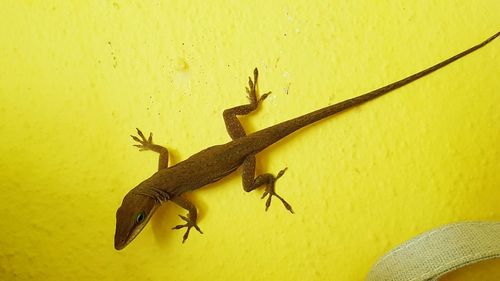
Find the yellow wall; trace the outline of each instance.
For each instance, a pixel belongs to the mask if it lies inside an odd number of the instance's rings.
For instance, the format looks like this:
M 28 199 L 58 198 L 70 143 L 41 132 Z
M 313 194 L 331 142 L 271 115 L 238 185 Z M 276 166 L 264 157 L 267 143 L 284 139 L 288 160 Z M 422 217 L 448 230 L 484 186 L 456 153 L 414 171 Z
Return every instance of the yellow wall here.
M 290 169 L 278 183 L 278 190 L 293 206 L 297 214 L 291 216 L 276 200 L 266 213 L 260 191 L 247 194 L 242 190 L 238 173 L 218 183 L 189 195 L 201 212 L 199 224 L 205 234 L 192 233 L 187 243 L 181 244 L 182 232 L 169 230 L 179 222 L 180 208 L 167 204 L 159 210 L 146 229 L 124 251 L 116 252 L 113 247 L 115 212 L 126 192 L 155 171 L 158 157 L 149 152 L 137 153 L 129 136 L 138 127 L 155 133 L 156 142 L 170 147 L 175 163 L 206 147 L 229 141 L 221 115 L 222 110 L 245 102 L 244 89 L 247 77 L 256 65 L 261 70 L 261 91 L 274 91 L 258 112 L 245 119 L 244 125 L 252 131 L 371 90 L 419 70 L 478 43 L 499 30 L 500 1 L 476 1 L 190 1 L 27 1 L 1 0 L 0 5 L 0 165 L 1 185 L 0 208 L 0 280 L 362 280 L 375 260 L 391 248 L 424 231 L 443 224 L 467 220 L 500 220 L 500 149 L 499 40 L 433 75 L 369 104 L 308 128 L 259 155 L 259 170 L 276 172 L 286 166 Z M 452 275 L 447 280 L 500 280 L 500 261 L 482 263 Z

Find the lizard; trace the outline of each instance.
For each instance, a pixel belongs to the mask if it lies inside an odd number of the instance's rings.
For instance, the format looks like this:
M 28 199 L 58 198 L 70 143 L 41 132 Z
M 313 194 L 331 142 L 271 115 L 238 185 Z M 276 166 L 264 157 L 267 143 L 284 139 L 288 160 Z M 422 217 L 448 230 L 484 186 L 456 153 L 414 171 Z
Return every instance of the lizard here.
M 268 197 L 265 204 L 266 212 L 270 205 L 273 197 L 279 199 L 287 210 L 293 213 L 291 205 L 275 192 L 275 183 L 285 172 L 287 168 L 282 169 L 275 176 L 271 173 L 264 173 L 256 176 L 256 154 L 285 137 L 306 126 L 335 114 L 360 105 L 406 85 L 431 73 L 473 52 L 489 43 L 499 36 L 499 31 L 485 41 L 428 68 L 402 79 L 372 91 L 317 110 L 249 134 L 246 133 L 237 116 L 246 115 L 257 109 L 259 104 L 272 92 L 268 92 L 257 98 L 257 88 L 259 72 L 255 67 L 253 74 L 253 81 L 249 76 L 246 90 L 250 103 L 223 110 L 223 116 L 227 132 L 232 140 L 226 143 L 209 147 L 172 166 L 168 166 L 169 155 L 167 148 L 154 143 L 152 133 L 146 138 L 142 131 L 137 129 L 137 136 L 131 135 L 140 151 L 149 150 L 159 154 L 158 171 L 131 190 L 126 194 L 116 213 L 116 228 L 114 240 L 114 246 L 116 250 L 120 250 L 127 246 L 142 230 L 160 205 L 170 201 L 187 210 L 187 216 L 179 215 L 185 223 L 172 228 L 179 229 L 186 228 L 182 242 L 185 242 L 192 228 L 202 233 L 197 223 L 197 209 L 190 201 L 184 198 L 183 193 L 192 191 L 219 180 L 230 174 L 240 167 L 242 168 L 242 183 L 244 191 L 249 192 L 261 186 L 266 186 L 262 198 Z

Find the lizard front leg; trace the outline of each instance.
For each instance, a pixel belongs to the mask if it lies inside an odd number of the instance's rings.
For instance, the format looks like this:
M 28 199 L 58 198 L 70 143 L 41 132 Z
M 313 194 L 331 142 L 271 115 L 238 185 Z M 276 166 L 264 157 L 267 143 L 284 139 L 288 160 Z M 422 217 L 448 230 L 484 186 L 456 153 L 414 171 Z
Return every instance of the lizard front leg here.
M 257 100 L 257 93 L 258 71 L 256 67 L 254 70 L 254 81 L 249 76 L 248 86 L 246 89 L 248 95 L 249 103 L 244 105 L 239 106 L 224 110 L 223 115 L 227 131 L 231 138 L 234 139 L 240 138 L 246 135 L 245 130 L 236 116 L 239 115 L 246 115 L 253 111 L 257 109 L 259 103 L 265 99 L 271 92 L 266 93 Z
M 138 147 L 140 151 L 150 150 L 159 153 L 159 157 L 158 170 L 160 170 L 168 167 L 168 161 L 169 157 L 167 148 L 164 147 L 159 145 L 154 144 L 152 138 L 152 133 L 150 133 L 148 139 L 146 139 L 143 133 L 137 128 L 136 127 L 137 133 L 140 137 L 139 139 L 138 137 L 131 135 L 131 136 L 134 140 L 140 143 L 140 144 L 133 145 L 137 147 Z
M 185 209 L 188 210 L 187 218 L 186 216 L 179 215 L 180 218 L 186 222 L 186 224 L 182 225 L 178 225 L 172 228 L 173 229 L 180 229 L 186 227 L 187 229 L 184 235 L 183 234 L 183 239 L 182 243 L 184 243 L 188 237 L 191 229 L 193 227 L 199 232 L 203 235 L 203 233 L 196 223 L 197 219 L 197 211 L 195 206 L 189 201 L 185 199 L 180 196 L 178 196 L 171 199 L 172 202 Z
M 287 168 L 285 168 L 277 173 L 277 177 L 272 174 L 268 173 L 261 174 L 255 177 L 255 155 L 247 156 L 242 165 L 242 179 L 243 187 L 246 192 L 249 192 L 263 185 L 267 186 L 263 195 L 262 194 L 262 199 L 268 196 L 266 203 L 266 212 L 270 206 L 272 197 L 275 196 L 282 202 L 286 209 L 292 213 L 294 213 L 291 205 L 275 192 L 275 184 L 278 179 L 284 174 Z

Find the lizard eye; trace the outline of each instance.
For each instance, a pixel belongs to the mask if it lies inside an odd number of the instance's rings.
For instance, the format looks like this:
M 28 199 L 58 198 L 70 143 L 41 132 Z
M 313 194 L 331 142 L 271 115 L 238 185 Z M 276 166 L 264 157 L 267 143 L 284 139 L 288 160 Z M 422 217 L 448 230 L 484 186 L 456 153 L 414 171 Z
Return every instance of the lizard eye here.
M 145 216 L 145 215 L 144 211 L 139 212 L 136 216 L 136 220 L 135 218 L 136 223 L 140 223 L 144 220 Z

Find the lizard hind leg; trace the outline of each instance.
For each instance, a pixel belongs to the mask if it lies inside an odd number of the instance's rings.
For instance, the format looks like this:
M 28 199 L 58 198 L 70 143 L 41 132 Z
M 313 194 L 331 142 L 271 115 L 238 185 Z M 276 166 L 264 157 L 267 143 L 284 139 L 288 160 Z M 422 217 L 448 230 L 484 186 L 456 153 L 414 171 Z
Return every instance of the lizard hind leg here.
M 258 104 L 266 98 L 271 92 L 264 93 L 260 98 L 257 98 L 258 71 L 256 67 L 254 70 L 254 76 L 253 81 L 249 76 L 248 87 L 246 87 L 246 91 L 248 95 L 249 103 L 224 110 L 223 115 L 227 131 L 230 136 L 233 140 L 240 138 L 246 135 L 245 130 L 236 116 L 239 115 L 246 115 L 250 113 L 258 108 Z
M 249 192 L 263 185 L 267 186 L 261 198 L 268 196 L 266 202 L 266 211 L 268 210 L 271 204 L 272 197 L 274 196 L 279 199 L 287 210 L 294 214 L 293 210 L 290 204 L 279 195 L 275 191 L 275 184 L 278 179 L 283 176 L 287 168 L 282 169 L 276 176 L 270 173 L 261 174 L 255 177 L 255 156 L 253 155 L 247 157 L 242 165 L 243 170 L 242 177 L 243 187 L 246 192 Z

